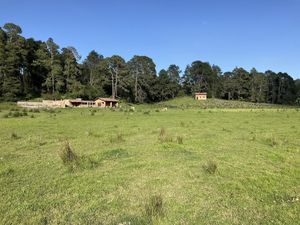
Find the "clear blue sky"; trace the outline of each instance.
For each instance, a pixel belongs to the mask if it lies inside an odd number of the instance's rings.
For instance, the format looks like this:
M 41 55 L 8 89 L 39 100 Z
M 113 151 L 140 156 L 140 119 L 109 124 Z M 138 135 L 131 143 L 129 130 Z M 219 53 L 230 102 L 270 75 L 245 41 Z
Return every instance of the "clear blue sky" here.
M 83 58 L 93 49 L 105 56 L 117 54 L 128 60 L 134 55 L 146 55 L 152 58 L 157 66 L 157 70 L 167 68 L 169 64 L 178 64 L 182 70 L 190 63 L 195 60 L 207 61 L 220 66 L 224 72 L 240 66 L 248 70 L 255 66 L 260 72 L 270 69 L 276 72 L 287 72 L 295 78 L 300 78 L 300 0 L 197 0 L 97 0 L 53 0 L 49 1 L 37 0 L 0 0 L 0 26 L 7 22 L 12 22 L 22 26 L 24 37 L 32 37 L 44 41 L 51 37 L 62 47 L 75 46 Z

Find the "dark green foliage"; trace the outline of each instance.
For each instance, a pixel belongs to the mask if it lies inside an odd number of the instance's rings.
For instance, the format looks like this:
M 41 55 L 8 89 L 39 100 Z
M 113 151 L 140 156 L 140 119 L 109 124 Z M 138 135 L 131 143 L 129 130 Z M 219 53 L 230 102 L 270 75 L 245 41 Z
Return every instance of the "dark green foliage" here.
M 280 104 L 300 104 L 300 80 L 294 81 L 292 77 L 286 73 L 268 71 L 261 73 L 253 69 L 249 72 L 242 68 L 236 68 L 232 71 L 223 73 L 219 67 L 199 60 L 193 62 L 187 66 L 182 77 L 180 68 L 172 63 L 167 69 L 162 69 L 157 75 L 156 66 L 152 59 L 146 56 L 135 56 L 127 62 L 120 56 L 116 55 L 105 57 L 93 50 L 80 64 L 80 57 L 75 47 L 68 47 L 60 48 L 51 37 L 46 41 L 37 41 L 32 38 L 27 39 L 21 36 L 22 28 L 12 23 L 6 23 L 0 30 L 0 101 L 15 101 L 21 99 L 26 100 L 41 96 L 46 99 L 74 98 L 79 97 L 92 100 L 98 97 L 112 96 L 114 98 L 122 98 L 129 102 L 142 103 L 158 102 L 174 98 L 185 94 L 192 95 L 196 92 L 208 92 L 208 97 Z

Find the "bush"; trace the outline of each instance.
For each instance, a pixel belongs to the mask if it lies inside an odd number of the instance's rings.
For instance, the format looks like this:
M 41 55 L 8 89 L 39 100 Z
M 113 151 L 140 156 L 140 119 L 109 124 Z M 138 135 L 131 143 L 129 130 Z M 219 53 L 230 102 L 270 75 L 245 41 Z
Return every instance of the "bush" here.
M 204 165 L 203 166 L 204 171 L 210 174 L 215 174 L 217 170 L 217 163 L 213 161 L 209 161 Z
M 14 111 L 16 112 L 12 113 L 12 117 L 19 117 L 24 115 L 18 111 Z
M 145 205 L 145 212 L 147 217 L 151 220 L 155 217 L 163 216 L 164 214 L 164 206 L 163 199 L 161 195 L 152 195 L 147 201 Z

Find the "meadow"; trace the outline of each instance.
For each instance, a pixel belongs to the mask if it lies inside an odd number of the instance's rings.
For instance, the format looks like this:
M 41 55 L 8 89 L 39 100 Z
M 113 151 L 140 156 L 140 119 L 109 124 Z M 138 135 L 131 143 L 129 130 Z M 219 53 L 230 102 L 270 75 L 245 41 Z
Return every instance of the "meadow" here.
M 128 105 L 124 103 L 120 109 L 66 109 L 44 110 L 25 110 L 17 108 L 14 104 L 0 104 L 0 224 L 121 224 L 125 225 L 158 224 L 300 224 L 300 108 L 219 100 L 197 101 L 190 98 L 180 98 L 166 102 L 148 105 Z M 167 106 L 167 111 L 161 110 Z

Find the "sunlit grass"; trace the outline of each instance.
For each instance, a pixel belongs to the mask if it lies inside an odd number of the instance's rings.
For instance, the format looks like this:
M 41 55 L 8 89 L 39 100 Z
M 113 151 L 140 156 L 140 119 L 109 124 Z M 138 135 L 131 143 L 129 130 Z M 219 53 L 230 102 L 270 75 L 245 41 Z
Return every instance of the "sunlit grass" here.
M 0 108 L 0 188 L 0 224 L 238 224 L 297 224 L 299 220 L 300 202 L 300 115 L 299 110 L 283 108 L 243 105 L 243 109 L 220 109 L 211 107 L 210 111 L 203 108 L 181 106 L 182 98 L 165 103 L 170 105 L 177 104 L 178 108 L 159 104 L 149 105 L 139 105 L 130 111 L 130 106 L 113 111 L 104 109 L 96 110 L 92 117 L 90 109 L 66 109 L 34 113 L 34 119 L 29 116 L 4 118 L 2 115 L 9 113 L 12 105 L 8 104 Z M 160 112 L 161 107 L 168 107 L 168 111 Z M 70 170 L 68 165 L 76 165 L 76 169 Z M 215 104 L 220 105 L 219 99 Z

